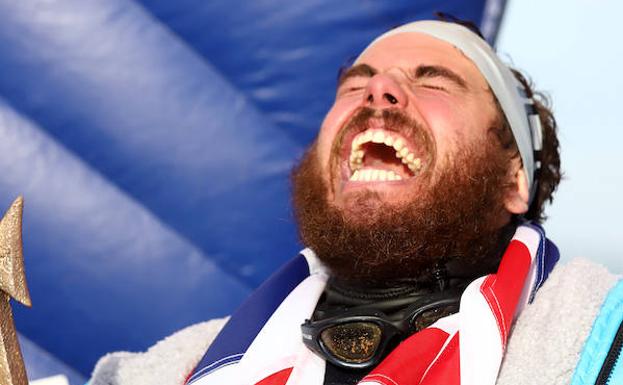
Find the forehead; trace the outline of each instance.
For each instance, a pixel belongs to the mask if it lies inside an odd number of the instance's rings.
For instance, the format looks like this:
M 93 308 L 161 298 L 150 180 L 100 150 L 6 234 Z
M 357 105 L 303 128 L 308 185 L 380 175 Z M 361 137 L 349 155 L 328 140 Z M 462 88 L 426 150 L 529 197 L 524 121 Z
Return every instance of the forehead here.
M 488 88 L 486 81 L 474 63 L 457 48 L 449 43 L 425 34 L 414 32 L 404 32 L 387 37 L 377 42 L 366 50 L 358 59 L 356 64 L 368 64 L 382 72 L 393 68 L 410 69 L 422 64 L 429 65 L 443 65 L 464 76 L 471 85 Z

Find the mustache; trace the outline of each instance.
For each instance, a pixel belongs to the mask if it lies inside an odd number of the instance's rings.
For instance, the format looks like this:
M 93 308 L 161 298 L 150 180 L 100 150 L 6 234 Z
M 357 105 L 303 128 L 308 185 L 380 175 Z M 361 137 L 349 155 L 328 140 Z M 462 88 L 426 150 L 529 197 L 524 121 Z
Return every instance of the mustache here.
M 359 108 L 353 115 L 349 121 L 345 123 L 338 133 L 331 150 L 331 157 L 335 165 L 339 162 L 341 150 L 342 149 L 346 138 L 349 134 L 362 132 L 368 129 L 373 121 L 382 125 L 383 129 L 395 132 L 423 147 L 426 153 L 429 157 L 428 161 L 432 164 L 435 156 L 435 143 L 431 134 L 421 122 L 409 116 L 403 111 L 397 108 L 379 109 L 364 106 Z

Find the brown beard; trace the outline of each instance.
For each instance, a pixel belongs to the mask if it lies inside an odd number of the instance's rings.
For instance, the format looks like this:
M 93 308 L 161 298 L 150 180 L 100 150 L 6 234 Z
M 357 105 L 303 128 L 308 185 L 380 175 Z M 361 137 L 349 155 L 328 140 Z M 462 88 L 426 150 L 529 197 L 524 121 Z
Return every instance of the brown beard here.
M 395 281 L 418 279 L 428 274 L 436 264 L 449 262 L 487 273 L 496 268 L 511 225 L 500 221 L 507 215 L 503 203 L 503 197 L 509 186 L 510 157 L 491 133 L 487 138 L 465 148 L 446 162 L 447 166 L 432 183 L 410 199 L 408 203 L 399 206 L 382 202 L 382 197 L 374 191 L 365 191 L 355 196 L 348 206 L 359 208 L 356 220 L 351 217 L 354 213 L 344 211 L 328 202 L 328 187 L 324 182 L 314 142 L 292 174 L 294 212 L 298 223 L 300 236 L 304 244 L 310 247 L 338 279 L 360 285 L 383 286 Z

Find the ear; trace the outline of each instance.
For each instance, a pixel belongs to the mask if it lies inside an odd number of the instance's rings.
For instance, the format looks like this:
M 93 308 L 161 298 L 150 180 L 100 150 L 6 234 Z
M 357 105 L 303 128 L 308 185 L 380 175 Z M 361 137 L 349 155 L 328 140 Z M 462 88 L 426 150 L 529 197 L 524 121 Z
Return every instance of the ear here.
M 506 193 L 504 204 L 508 212 L 512 214 L 523 214 L 528 211 L 529 193 L 528 180 L 519 155 L 511 161 L 511 185 Z

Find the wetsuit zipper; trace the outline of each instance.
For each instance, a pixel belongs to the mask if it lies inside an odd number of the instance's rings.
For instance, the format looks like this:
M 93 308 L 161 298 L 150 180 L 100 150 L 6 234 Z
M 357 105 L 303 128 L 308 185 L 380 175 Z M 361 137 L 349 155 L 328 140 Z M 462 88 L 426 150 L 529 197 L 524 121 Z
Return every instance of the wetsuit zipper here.
M 595 385 L 612 385 L 614 384 L 609 384 L 610 378 L 617 362 L 620 361 L 619 365 L 623 364 L 623 357 L 621 357 L 623 350 L 623 321 L 619 327 L 612 344 L 609 350 L 603 365 L 596 380 Z

